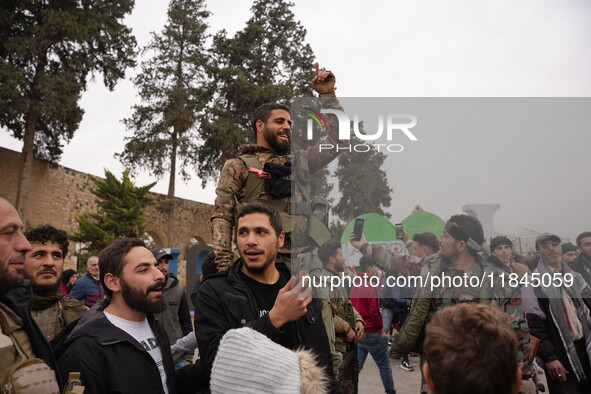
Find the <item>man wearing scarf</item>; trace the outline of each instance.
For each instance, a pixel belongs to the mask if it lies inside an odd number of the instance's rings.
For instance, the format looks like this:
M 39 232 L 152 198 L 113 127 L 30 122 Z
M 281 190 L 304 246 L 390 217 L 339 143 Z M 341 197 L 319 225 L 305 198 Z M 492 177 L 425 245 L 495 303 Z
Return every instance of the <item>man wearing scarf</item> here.
M 544 286 L 542 281 L 542 285 L 534 288 L 527 287 L 528 297 L 524 294 L 524 303 L 526 303 L 526 314 L 531 334 L 540 339 L 538 354 L 542 359 L 548 379 L 549 392 L 574 394 L 591 392 L 591 319 L 590 315 L 591 299 L 591 290 L 579 273 L 571 270 L 562 260 L 561 239 L 554 234 L 543 233 L 536 240 L 537 254 L 540 258 L 534 274 L 539 274 L 541 278 L 548 277 L 553 278 L 552 284 L 557 284 L 556 277 L 564 278 L 563 286 Z
M 31 314 L 45 337 L 49 341 L 55 337 L 64 326 L 80 318 L 88 310 L 83 302 L 65 295 L 58 290 L 61 280 L 64 262 L 68 249 L 68 240 L 66 232 L 55 228 L 49 225 L 44 225 L 37 228 L 27 230 L 24 234 L 33 247 L 25 256 L 24 273 L 31 282 L 33 290 Z

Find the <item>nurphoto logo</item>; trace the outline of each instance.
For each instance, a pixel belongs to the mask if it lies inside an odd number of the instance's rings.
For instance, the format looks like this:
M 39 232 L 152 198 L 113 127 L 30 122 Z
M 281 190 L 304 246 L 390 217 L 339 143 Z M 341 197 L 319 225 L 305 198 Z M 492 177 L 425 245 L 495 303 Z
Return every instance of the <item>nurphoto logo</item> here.
M 356 138 L 367 143 L 348 145 L 339 144 L 337 145 L 328 143 L 319 145 L 319 151 L 327 150 L 346 151 L 351 151 L 363 153 L 372 150 L 395 153 L 402 152 L 404 148 L 401 144 L 391 142 L 402 134 L 412 141 L 416 141 L 419 139 L 409 130 L 417 125 L 417 117 L 412 114 L 379 114 L 377 131 L 372 134 L 361 131 L 359 117 L 358 113 L 353 115 L 353 123 L 345 112 L 336 109 L 324 108 L 319 111 L 313 109 L 309 107 L 304 107 L 307 111 L 308 118 L 307 123 L 307 140 L 313 140 L 314 136 L 314 124 L 317 125 L 321 132 L 326 133 L 329 131 L 329 125 L 323 114 L 332 114 L 336 116 L 338 120 L 339 128 L 338 139 L 341 141 L 351 141 L 351 129 Z M 388 143 L 379 143 L 376 141 L 385 139 Z

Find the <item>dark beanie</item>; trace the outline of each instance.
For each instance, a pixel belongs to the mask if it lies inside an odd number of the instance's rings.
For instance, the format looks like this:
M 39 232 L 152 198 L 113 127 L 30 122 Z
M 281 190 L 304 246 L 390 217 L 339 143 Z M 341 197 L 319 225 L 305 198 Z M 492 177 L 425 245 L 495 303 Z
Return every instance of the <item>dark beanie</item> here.
M 493 238 L 490 244 L 490 251 L 492 252 L 498 247 L 502 245 L 507 245 L 512 248 L 513 244 L 511 240 L 505 236 L 498 236 L 494 238 Z
M 571 242 L 567 242 L 562 244 L 562 254 L 570 252 L 578 250 L 577 249 L 577 247 L 573 244 Z
M 72 276 L 76 274 L 77 273 L 76 271 L 72 269 L 67 269 L 69 270 L 65 270 L 62 275 L 62 283 L 67 284 Z

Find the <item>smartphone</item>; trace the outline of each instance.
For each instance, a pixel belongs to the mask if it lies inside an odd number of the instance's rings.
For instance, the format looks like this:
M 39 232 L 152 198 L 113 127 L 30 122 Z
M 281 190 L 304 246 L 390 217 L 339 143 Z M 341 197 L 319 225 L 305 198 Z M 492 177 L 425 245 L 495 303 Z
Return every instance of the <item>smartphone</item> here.
M 364 219 L 357 218 L 355 221 L 354 228 L 353 233 L 354 231 L 354 240 L 358 241 L 361 239 L 363 232 L 364 223 Z
M 295 268 L 295 272 L 292 274 L 299 280 L 304 276 L 308 276 L 309 274 L 312 257 L 311 253 L 302 253 L 297 256 Z
M 395 232 L 396 238 L 400 240 L 404 240 L 404 234 L 403 225 L 402 223 L 398 223 L 396 224 L 395 225 Z

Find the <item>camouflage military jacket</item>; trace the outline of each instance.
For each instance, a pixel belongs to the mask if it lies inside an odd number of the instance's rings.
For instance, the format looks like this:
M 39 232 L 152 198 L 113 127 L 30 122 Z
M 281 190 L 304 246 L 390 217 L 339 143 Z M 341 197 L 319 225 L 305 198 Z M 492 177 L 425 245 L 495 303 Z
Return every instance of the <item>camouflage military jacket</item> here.
M 88 309 L 81 300 L 77 300 L 68 296 L 61 295 L 58 299 L 51 298 L 47 298 L 47 304 L 45 308 L 40 308 L 34 303 L 44 297 L 34 296 L 34 302 L 31 314 L 44 336 L 48 341 L 52 340 L 61 330 L 66 325 L 78 319 L 85 314 Z
M 227 160 L 223 165 L 216 190 L 216 197 L 214 205 L 214 213 L 211 218 L 212 224 L 213 245 L 216 256 L 216 263 L 219 270 L 226 270 L 235 260 L 232 248 L 234 221 L 237 209 L 244 199 L 246 181 L 250 170 L 241 158 L 237 157 Z M 338 156 L 338 150 L 327 150 L 319 151 L 318 144 L 329 142 L 335 145 L 343 145 L 338 139 L 338 122 L 335 116 L 326 116 L 329 125 L 327 139 L 304 150 L 298 150 L 296 154 L 306 162 L 311 175 L 324 167 Z M 239 156 L 247 154 L 254 155 L 263 168 L 266 163 L 273 163 L 283 165 L 291 159 L 291 155 L 276 155 L 273 151 L 258 145 L 250 144 L 239 147 Z M 290 197 L 279 199 L 262 192 L 258 199 L 260 201 L 282 201 L 287 204 L 304 201 L 302 190 L 293 187 L 295 194 Z M 308 223 L 305 215 L 300 215 L 289 223 L 283 223 L 287 234 L 291 231 L 305 233 L 307 229 Z M 286 237 L 285 245 L 278 252 L 288 254 L 292 252 L 292 246 L 289 237 Z M 325 107 L 342 109 L 336 99 L 326 99 Z M 308 188 L 307 192 L 309 196 L 309 185 L 303 185 Z
M 331 306 L 336 337 L 336 341 L 337 345 L 344 345 L 348 342 L 344 340 L 349 329 L 354 329 L 356 321 L 360 321 L 365 323 L 362 317 L 356 310 L 348 297 L 346 289 L 343 285 L 332 289 L 328 288 L 328 299 Z M 329 277 L 334 275 L 338 276 L 341 275 L 325 268 L 321 270 L 321 275 Z M 337 346 L 337 350 L 344 352 L 344 348 L 342 349 Z
M 518 337 L 518 358 L 521 362 L 523 380 L 520 392 L 524 393 L 535 392 L 535 385 L 532 381 L 532 353 L 530 347 L 530 339 L 519 287 L 511 287 L 505 279 L 504 286 L 499 279 L 501 274 L 507 275 L 516 271 L 514 266 L 506 266 L 499 261 L 495 263 L 478 256 L 474 265 L 463 271 L 454 269 L 449 260 L 441 257 L 433 265 L 429 275 L 434 276 L 439 276 L 443 273 L 451 277 L 469 277 L 485 278 L 480 287 L 462 286 L 436 286 L 431 293 L 424 288 L 415 294 L 417 298 L 413 299 L 410 312 L 391 351 L 403 353 L 414 349 L 422 352 L 423 329 L 435 312 L 447 306 L 467 302 L 475 302 L 486 303 L 499 308 L 513 317 L 511 324 Z

